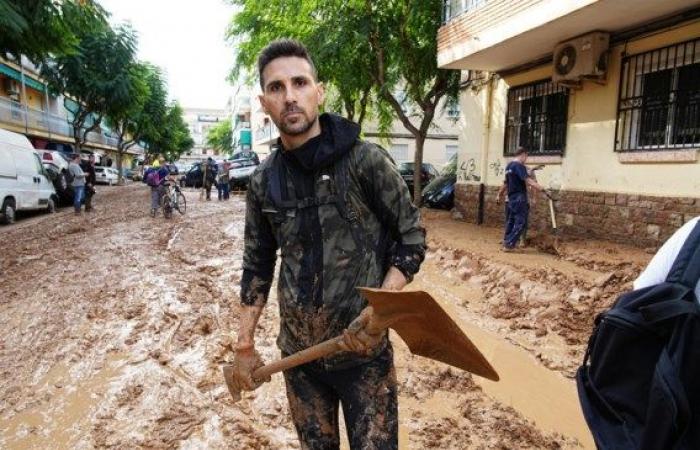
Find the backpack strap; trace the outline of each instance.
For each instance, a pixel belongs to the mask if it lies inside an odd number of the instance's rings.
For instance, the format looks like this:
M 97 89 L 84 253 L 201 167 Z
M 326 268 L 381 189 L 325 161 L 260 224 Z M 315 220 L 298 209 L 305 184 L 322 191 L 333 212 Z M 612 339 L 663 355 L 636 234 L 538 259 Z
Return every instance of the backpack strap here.
M 679 283 L 694 290 L 700 278 L 700 221 L 698 221 L 683 245 L 667 277 L 666 282 L 673 283 Z

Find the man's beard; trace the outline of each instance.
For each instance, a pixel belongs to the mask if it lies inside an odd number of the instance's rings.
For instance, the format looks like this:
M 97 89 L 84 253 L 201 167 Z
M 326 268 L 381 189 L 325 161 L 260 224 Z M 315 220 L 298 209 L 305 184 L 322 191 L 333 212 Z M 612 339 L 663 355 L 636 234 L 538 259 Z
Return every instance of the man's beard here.
M 305 134 L 309 131 L 318 119 L 318 115 L 316 115 L 310 120 L 306 120 L 306 116 L 304 111 L 298 108 L 291 108 L 284 112 L 286 113 L 291 112 L 299 112 L 303 118 L 292 124 L 287 124 L 284 117 L 282 117 L 279 124 L 276 124 L 280 131 L 282 133 L 289 136 L 296 136 Z

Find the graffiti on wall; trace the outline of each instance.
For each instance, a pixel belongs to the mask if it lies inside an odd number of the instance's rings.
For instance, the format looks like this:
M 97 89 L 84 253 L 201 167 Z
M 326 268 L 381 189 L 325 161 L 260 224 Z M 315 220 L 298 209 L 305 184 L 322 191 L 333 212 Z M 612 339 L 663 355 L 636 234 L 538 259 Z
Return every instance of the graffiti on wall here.
M 457 181 L 470 182 L 480 182 L 481 178 L 478 173 L 478 169 L 477 165 L 476 158 L 468 156 L 464 159 L 460 159 L 458 168 L 457 173 Z

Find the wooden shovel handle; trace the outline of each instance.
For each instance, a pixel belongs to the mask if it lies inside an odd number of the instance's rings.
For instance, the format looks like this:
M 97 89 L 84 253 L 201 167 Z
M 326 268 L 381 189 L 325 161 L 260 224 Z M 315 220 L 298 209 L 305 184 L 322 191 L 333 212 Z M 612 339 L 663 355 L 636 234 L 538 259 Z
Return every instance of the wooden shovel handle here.
M 273 374 L 279 372 L 296 367 L 303 364 L 319 359 L 342 350 L 339 343 L 343 340 L 341 335 L 281 359 L 261 367 L 255 370 L 252 375 L 255 380 L 261 381 Z

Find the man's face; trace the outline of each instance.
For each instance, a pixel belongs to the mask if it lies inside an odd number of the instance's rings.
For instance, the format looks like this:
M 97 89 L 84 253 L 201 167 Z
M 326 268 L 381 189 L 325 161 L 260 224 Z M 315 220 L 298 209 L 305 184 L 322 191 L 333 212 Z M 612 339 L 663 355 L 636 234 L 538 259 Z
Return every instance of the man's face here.
M 89 158 L 89 160 L 90 164 L 94 165 L 95 161 L 95 158 L 92 154 Z
M 264 84 L 263 94 L 259 98 L 265 111 L 282 133 L 291 136 L 298 136 L 307 133 L 318 119 L 318 109 L 324 98 L 324 90 L 322 84 L 316 82 L 311 66 L 305 59 L 297 57 L 280 57 L 270 62 L 265 68 L 262 75 Z
M 525 152 L 520 155 L 519 154 L 519 158 L 520 162 L 524 164 L 527 160 L 528 158 L 528 154 L 529 153 Z

